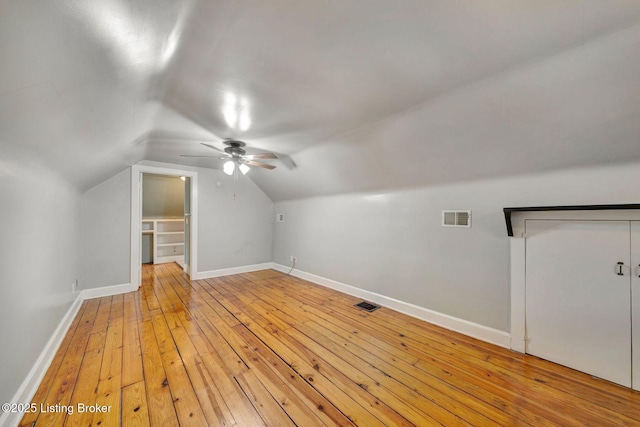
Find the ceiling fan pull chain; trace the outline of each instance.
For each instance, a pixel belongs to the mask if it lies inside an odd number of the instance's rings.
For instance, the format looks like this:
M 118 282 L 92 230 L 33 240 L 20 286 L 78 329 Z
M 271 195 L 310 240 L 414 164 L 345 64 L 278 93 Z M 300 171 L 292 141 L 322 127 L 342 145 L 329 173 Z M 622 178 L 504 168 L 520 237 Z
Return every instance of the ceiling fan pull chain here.
M 236 201 L 237 190 L 238 174 L 238 167 L 236 167 L 234 168 L 233 179 L 233 184 L 234 188 L 233 201 Z

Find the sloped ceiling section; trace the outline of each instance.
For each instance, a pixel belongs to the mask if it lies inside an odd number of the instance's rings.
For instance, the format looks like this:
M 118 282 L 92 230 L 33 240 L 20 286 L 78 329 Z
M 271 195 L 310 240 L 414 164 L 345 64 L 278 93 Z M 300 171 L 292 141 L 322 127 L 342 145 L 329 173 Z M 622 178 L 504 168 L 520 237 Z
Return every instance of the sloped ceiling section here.
M 281 157 L 274 171 L 253 170 L 248 174 L 275 201 L 316 195 L 423 185 L 639 159 L 640 150 L 640 2 L 588 0 L 555 2 L 498 0 L 493 2 L 416 0 L 393 2 L 385 0 L 300 1 L 292 0 L 217 1 L 121 0 L 52 2 L 23 0 L 0 3 L 0 156 L 25 158 L 59 172 L 81 189 L 87 189 L 132 163 L 147 160 L 220 168 L 219 160 L 183 158 L 179 154 L 210 155 L 200 141 L 216 143 L 227 137 L 241 138 L 256 150 L 276 151 Z

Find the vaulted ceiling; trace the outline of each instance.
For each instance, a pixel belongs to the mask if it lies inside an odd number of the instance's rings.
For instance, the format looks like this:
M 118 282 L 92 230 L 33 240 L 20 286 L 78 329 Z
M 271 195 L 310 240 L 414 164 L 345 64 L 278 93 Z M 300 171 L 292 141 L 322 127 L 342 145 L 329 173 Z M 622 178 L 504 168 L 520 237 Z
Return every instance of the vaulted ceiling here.
M 640 159 L 640 2 L 632 0 L 541 1 L 537 0 L 455 1 L 445 0 L 253 0 L 91 0 L 0 0 L 0 173 L 3 162 L 26 161 L 53 169 L 84 190 L 140 159 L 221 168 L 220 160 L 184 158 L 179 154 L 213 154 L 198 142 L 218 143 L 229 137 L 245 140 L 252 149 L 277 152 L 281 157 L 274 171 L 253 169 L 248 175 L 274 200 L 334 193 L 424 185 Z

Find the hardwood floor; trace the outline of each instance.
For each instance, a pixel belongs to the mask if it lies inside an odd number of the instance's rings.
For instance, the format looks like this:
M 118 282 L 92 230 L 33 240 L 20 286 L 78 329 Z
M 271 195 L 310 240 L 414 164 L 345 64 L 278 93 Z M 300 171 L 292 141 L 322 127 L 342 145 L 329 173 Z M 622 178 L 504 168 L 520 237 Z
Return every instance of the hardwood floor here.
M 270 270 L 191 282 L 175 264 L 144 266 L 141 291 L 85 301 L 33 399 L 38 411 L 26 414 L 21 425 L 54 426 L 197 426 L 377 425 L 513 426 L 640 425 L 640 394 L 579 372 L 495 346 L 432 325 L 384 308 L 369 314 L 352 307 L 359 299 Z M 89 412 L 97 406 L 111 408 L 106 412 Z

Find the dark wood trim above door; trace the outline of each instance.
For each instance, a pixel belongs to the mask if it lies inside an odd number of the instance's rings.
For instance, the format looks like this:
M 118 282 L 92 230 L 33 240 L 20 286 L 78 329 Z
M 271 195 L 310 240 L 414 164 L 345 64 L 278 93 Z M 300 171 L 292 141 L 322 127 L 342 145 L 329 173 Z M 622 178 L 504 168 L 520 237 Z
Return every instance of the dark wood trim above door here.
M 559 211 L 583 211 L 606 210 L 640 210 L 640 204 L 606 204 L 604 205 L 584 205 L 562 206 L 549 206 L 527 207 L 511 207 L 503 209 L 507 230 L 508 236 L 513 237 L 513 228 L 511 218 L 512 212 Z

